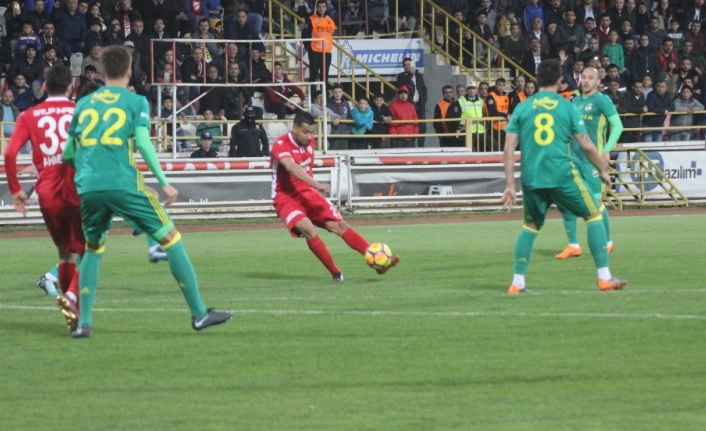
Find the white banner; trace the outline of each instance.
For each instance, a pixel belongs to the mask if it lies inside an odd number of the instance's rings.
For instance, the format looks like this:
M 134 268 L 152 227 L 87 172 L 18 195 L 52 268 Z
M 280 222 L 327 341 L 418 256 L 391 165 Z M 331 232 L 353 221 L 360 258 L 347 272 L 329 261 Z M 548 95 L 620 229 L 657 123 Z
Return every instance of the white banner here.
M 424 45 L 422 39 L 338 39 L 337 43 L 348 53 L 380 75 L 395 75 L 403 72 L 402 62 L 404 58 L 411 58 L 417 70 L 424 72 Z M 344 55 L 339 56 L 338 49 L 334 46 L 332 54 L 332 63 L 335 67 L 340 62 L 342 70 L 349 74 L 355 71 L 355 75 L 365 75 L 365 70 L 361 67 L 355 67 L 350 58 Z
M 706 198 L 706 180 L 703 169 L 706 165 L 706 151 L 645 151 L 646 155 L 661 169 L 666 177 L 688 198 Z M 657 184 L 645 184 L 645 191 L 657 191 L 662 188 Z M 639 174 L 621 174 L 628 180 L 639 181 Z M 621 171 L 629 170 L 625 162 L 617 164 L 616 170 Z M 618 162 L 626 160 L 627 153 L 619 152 Z M 638 153 L 632 153 L 632 161 L 639 158 Z M 633 170 L 637 168 L 636 164 L 632 164 Z M 618 191 L 625 191 L 619 187 Z M 653 178 L 647 178 L 648 182 Z

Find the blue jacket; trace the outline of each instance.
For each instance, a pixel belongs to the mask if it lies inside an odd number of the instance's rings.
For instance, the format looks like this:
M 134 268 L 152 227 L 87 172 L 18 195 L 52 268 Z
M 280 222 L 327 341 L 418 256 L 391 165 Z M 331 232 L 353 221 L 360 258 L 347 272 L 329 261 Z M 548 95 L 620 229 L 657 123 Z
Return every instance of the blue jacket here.
M 24 10 L 28 12 L 30 12 L 34 11 L 34 6 L 35 0 L 25 0 L 24 5 Z M 45 9 L 47 13 L 51 14 L 55 4 L 55 0 L 46 0 L 44 1 L 45 5 Z
M 372 130 L 373 126 L 373 121 L 374 115 L 373 111 L 369 106 L 365 111 L 361 111 L 357 105 L 351 110 L 351 115 L 354 123 L 352 127 L 352 133 L 358 135 L 365 134 L 366 130 Z
M 55 33 L 57 37 L 71 45 L 84 42 L 87 34 L 86 17 L 77 11 L 72 16 L 67 10 L 59 8 L 55 8 L 51 15 L 55 23 L 56 33 Z
M 532 26 L 532 20 L 537 17 L 542 18 L 542 30 L 544 30 L 545 26 L 544 14 L 542 8 L 538 4 L 536 5 L 531 4 L 524 10 L 524 16 L 525 26 L 527 30 L 531 30 Z

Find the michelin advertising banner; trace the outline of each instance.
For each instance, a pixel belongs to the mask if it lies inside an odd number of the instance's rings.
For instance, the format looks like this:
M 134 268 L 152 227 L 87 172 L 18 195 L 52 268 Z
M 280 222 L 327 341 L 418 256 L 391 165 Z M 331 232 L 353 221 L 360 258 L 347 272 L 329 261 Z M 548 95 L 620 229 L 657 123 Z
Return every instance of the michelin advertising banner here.
M 706 168 L 706 151 L 646 151 L 645 153 L 674 185 L 678 189 L 689 199 L 706 198 L 706 176 L 704 176 L 704 168 Z M 620 151 L 616 170 L 621 171 L 628 170 L 626 161 L 627 153 Z M 662 188 L 657 184 L 645 184 L 645 191 L 657 191 Z M 635 173 L 625 173 L 626 180 L 639 181 L 639 175 Z M 630 157 L 634 160 L 639 158 L 639 154 L 631 153 Z M 648 182 L 652 178 L 646 178 Z
M 419 72 L 424 72 L 424 47 L 422 39 L 339 39 L 339 44 L 342 48 L 354 57 L 380 75 L 394 75 L 403 72 L 402 62 L 403 58 L 411 58 Z M 361 67 L 355 67 L 349 56 L 339 55 L 338 50 L 335 46 L 332 53 L 332 63 L 335 67 L 340 62 L 342 70 L 347 73 L 355 72 L 355 75 L 365 75 L 365 70 Z

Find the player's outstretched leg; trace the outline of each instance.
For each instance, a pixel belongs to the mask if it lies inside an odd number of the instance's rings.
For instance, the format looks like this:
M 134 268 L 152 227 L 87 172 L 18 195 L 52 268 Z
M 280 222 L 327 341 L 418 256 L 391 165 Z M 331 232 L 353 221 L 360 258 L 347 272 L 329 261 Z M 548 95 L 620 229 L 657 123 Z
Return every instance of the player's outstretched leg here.
M 187 254 L 181 239 L 181 234 L 173 228 L 160 242 L 168 256 L 169 266 L 172 274 L 178 283 L 189 307 L 192 315 L 192 328 L 196 330 L 203 330 L 210 326 L 221 324 L 232 318 L 233 312 L 218 312 L 213 309 L 207 309 L 200 296 L 197 280 L 193 267 Z
M 58 273 L 58 264 L 49 271 L 37 279 L 37 286 L 44 291 L 47 295 L 56 296 L 58 295 L 56 288 L 57 287 L 59 274 Z
M 605 229 L 603 225 L 602 216 L 598 212 L 597 215 L 587 219 L 587 230 L 589 246 L 598 272 L 598 286 L 601 291 L 615 290 L 619 290 L 627 285 L 627 281 L 618 279 L 613 277 L 609 269 L 608 260 L 607 244 L 605 234 Z
M 611 238 L 610 224 L 609 215 L 606 207 L 602 204 L 601 208 L 603 220 L 603 224 L 605 232 L 607 243 L 607 249 L 608 253 L 612 253 L 613 249 L 613 242 Z
M 72 332 L 76 330 L 78 326 L 78 321 L 80 312 L 79 301 L 80 294 L 78 289 L 80 274 L 80 269 L 77 268 L 70 283 L 69 288 L 66 293 L 57 296 L 57 305 L 64 316 L 67 322 L 70 332 Z M 76 265 L 79 265 L 78 260 Z
M 316 228 L 308 217 L 303 217 L 295 223 L 293 231 L 306 239 L 308 247 L 332 275 L 333 281 L 338 282 L 342 282 L 344 279 L 341 270 L 336 266 L 330 253 L 325 244 L 318 235 Z
M 573 257 L 579 257 L 582 252 L 578 241 L 577 228 L 577 218 L 571 211 L 562 211 L 563 224 L 568 238 L 568 244 L 564 250 L 560 253 L 555 255 L 555 259 L 565 259 Z
M 152 263 L 157 263 L 161 261 L 167 260 L 167 254 L 157 241 L 153 239 L 150 235 L 146 235 L 147 239 L 149 261 Z
M 523 225 L 521 232 L 516 241 L 514 263 L 514 274 L 512 284 L 508 290 L 508 294 L 517 294 L 529 292 L 525 285 L 525 276 L 531 257 L 535 240 L 539 231 L 531 226 Z
M 99 275 L 100 260 L 104 254 L 105 248 L 105 244 L 87 244 L 85 253 L 82 259 L 79 275 L 80 295 L 81 310 L 78 321 L 77 329 L 71 333 L 73 338 L 86 338 L 91 336 L 92 332 L 92 308 L 95 297 Z
M 367 250 L 370 245 L 368 241 L 356 231 L 346 223 L 343 221 L 330 221 L 326 223 L 327 230 L 340 236 L 346 243 L 350 247 L 359 253 L 364 256 Z M 400 259 L 398 255 L 395 255 L 391 258 L 389 266 L 375 270 L 381 275 L 385 274 L 390 268 L 395 266 L 399 263 Z

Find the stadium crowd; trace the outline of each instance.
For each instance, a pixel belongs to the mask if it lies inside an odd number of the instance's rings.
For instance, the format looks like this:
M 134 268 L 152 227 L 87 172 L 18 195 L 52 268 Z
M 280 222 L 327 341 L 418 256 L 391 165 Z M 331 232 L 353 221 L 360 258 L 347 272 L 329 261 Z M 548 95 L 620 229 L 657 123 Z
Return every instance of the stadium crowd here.
M 199 115 L 205 119 L 198 132 L 179 125 L 172 134 L 198 136 L 217 119 L 244 120 L 244 111 L 252 106 L 256 120 L 263 119 L 263 109 L 253 105 L 254 92 L 264 93 L 264 110 L 282 119 L 296 112 L 291 97 L 307 102 L 303 90 L 291 84 L 280 63 L 271 72 L 264 60 L 266 47 L 261 41 L 266 4 L 260 0 L 114 0 L 101 3 L 91 0 L 0 0 L 6 12 L 0 16 L 0 65 L 5 79 L 2 97 L 4 121 L 14 121 L 18 114 L 47 98 L 41 91 L 45 69 L 61 62 L 73 68 L 77 77 L 76 96 L 87 87 L 102 86 L 99 56 L 104 46 L 124 45 L 132 52 L 133 62 L 130 89 L 148 98 L 155 118 L 169 118 L 175 110 L 200 96 L 199 102 L 183 111 L 181 117 Z M 625 127 L 669 125 L 669 111 L 682 111 L 688 115 L 672 116 L 671 125 L 690 126 L 701 121 L 701 115 L 691 115 L 702 108 L 706 80 L 700 79 L 706 65 L 706 8 L 703 0 L 663 0 L 646 4 L 631 0 L 437 0 L 439 6 L 533 75 L 541 59 L 560 58 L 565 72 L 562 93 L 569 99 L 580 86 L 582 69 L 594 66 L 599 72 L 604 92 L 609 95 L 621 114 L 655 113 L 659 115 L 624 117 Z M 318 95 L 308 105 L 314 114 L 328 108 L 333 121 L 331 133 L 361 135 L 360 139 L 331 139 L 331 148 L 349 149 L 378 148 L 381 138 L 365 138 L 366 134 L 401 135 L 426 132 L 426 123 L 389 123 L 393 120 L 414 120 L 426 118 L 426 91 L 421 74 L 405 65 L 405 71 L 397 77 L 398 97 L 386 104 L 383 95 L 357 100 L 352 107 L 335 87 L 324 104 L 324 95 Z M 404 32 L 408 38 L 419 28 L 419 3 L 415 0 L 326 1 L 326 11 L 342 34 Z M 444 89 L 443 99 L 436 107 L 435 118 L 510 117 L 514 107 L 536 89 L 530 78 L 518 74 L 512 82 L 475 83 L 464 89 Z M 501 136 L 504 120 L 473 125 L 473 143 L 483 141 L 483 149 L 499 149 L 500 145 L 487 135 Z M 316 11 L 314 0 L 293 0 L 287 3 L 297 15 L 307 19 Z M 391 147 L 424 146 L 424 138 L 390 137 Z M 463 132 L 463 121 L 433 123 L 437 133 Z M 204 85 L 176 89 L 176 107 L 172 102 L 172 87 L 151 85 L 171 82 L 196 83 Z M 224 83 L 282 83 L 276 87 L 212 87 Z M 481 49 L 468 32 L 462 32 L 463 48 L 470 51 Z M 694 133 L 687 128 L 671 134 L 673 140 L 691 139 Z M 463 146 L 464 138 L 441 138 L 441 146 Z M 249 43 L 213 43 L 211 39 L 253 40 Z M 644 133 L 643 140 L 662 139 L 661 132 Z M 640 138 L 635 132 L 625 132 L 622 141 L 633 141 Z M 158 42 L 169 38 L 205 40 L 193 42 Z M 452 25 L 450 40 L 459 35 L 461 26 Z M 462 48 L 452 41 L 448 52 L 458 53 Z M 3 128 L 7 137 L 12 131 L 11 124 Z M 217 151 L 222 143 L 217 139 L 212 145 Z

